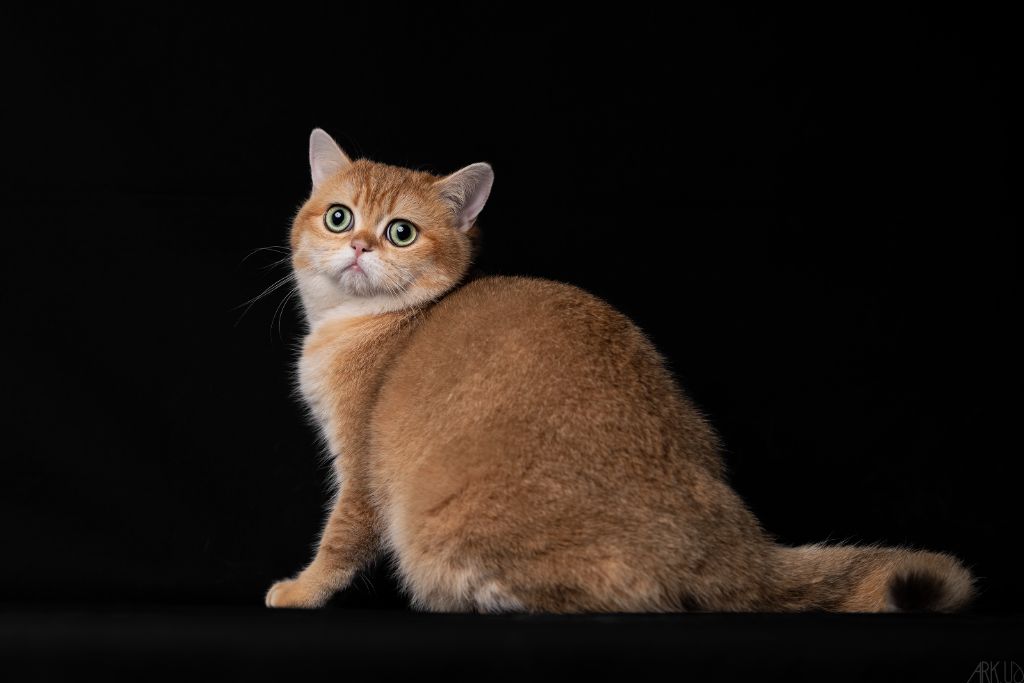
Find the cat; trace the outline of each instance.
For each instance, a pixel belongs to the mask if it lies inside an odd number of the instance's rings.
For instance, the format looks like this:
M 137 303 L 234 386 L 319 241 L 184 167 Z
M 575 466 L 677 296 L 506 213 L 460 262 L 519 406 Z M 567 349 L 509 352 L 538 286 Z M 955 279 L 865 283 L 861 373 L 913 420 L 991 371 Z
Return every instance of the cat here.
M 298 385 L 333 461 L 338 488 L 313 560 L 298 576 L 275 583 L 264 597 L 268 607 L 320 607 L 381 555 L 390 555 L 413 608 L 431 611 L 549 613 L 735 611 L 955 611 L 967 605 L 974 594 L 972 574 L 950 555 L 902 548 L 812 545 L 785 548 L 771 539 L 725 480 L 717 436 L 675 381 L 652 344 L 630 320 L 606 303 L 571 285 L 523 277 L 468 278 L 478 221 L 495 177 L 489 164 L 475 163 L 445 177 L 348 157 L 328 134 L 316 128 L 309 139 L 313 192 L 294 218 L 290 240 L 293 269 L 309 329 L 298 366 Z

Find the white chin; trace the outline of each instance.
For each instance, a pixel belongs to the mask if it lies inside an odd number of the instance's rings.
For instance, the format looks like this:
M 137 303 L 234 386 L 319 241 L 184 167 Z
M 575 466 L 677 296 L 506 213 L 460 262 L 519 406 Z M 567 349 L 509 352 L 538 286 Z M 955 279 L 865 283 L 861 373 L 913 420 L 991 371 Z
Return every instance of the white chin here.
M 363 296 L 376 293 L 378 288 L 368 274 L 364 271 L 359 271 L 345 270 L 339 279 L 339 283 L 344 291 L 352 295 Z

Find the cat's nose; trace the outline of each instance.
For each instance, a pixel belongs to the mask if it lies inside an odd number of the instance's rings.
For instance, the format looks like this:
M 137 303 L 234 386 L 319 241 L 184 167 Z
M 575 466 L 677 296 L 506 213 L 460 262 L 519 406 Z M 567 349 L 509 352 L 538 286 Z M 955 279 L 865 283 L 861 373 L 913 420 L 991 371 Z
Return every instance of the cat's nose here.
M 351 247 L 355 250 L 357 259 L 364 251 L 367 252 L 372 251 L 372 249 L 364 239 L 358 238 L 351 241 Z

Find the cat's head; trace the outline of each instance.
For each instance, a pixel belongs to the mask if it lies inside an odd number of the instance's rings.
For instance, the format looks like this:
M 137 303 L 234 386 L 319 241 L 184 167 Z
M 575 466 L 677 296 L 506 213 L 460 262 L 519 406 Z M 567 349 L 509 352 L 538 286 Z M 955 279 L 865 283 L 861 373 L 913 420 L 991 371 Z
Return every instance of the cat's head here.
M 472 250 L 470 232 L 488 197 L 493 180 L 493 169 L 485 163 L 472 164 L 446 177 L 359 159 L 352 161 L 326 132 L 316 128 L 311 134 L 309 152 L 313 192 L 294 219 L 291 236 L 292 263 L 307 315 L 313 322 L 336 309 L 355 316 L 403 309 L 434 299 L 458 283 L 469 269 Z

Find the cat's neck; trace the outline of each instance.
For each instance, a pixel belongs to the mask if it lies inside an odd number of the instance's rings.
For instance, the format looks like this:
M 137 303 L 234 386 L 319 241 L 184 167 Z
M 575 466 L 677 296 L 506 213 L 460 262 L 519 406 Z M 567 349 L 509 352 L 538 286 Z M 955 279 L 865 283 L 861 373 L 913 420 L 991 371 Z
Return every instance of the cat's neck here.
M 348 300 L 309 316 L 310 331 L 326 323 L 341 322 L 358 318 L 375 317 L 407 311 L 411 314 L 421 306 L 419 305 L 410 305 L 389 296 L 379 297 L 361 297 Z
M 351 319 L 379 316 L 407 311 L 412 314 L 430 303 L 431 297 L 419 293 L 380 294 L 369 296 L 357 296 L 345 295 L 329 283 L 302 279 L 299 288 L 310 332 L 327 321 L 333 322 Z

